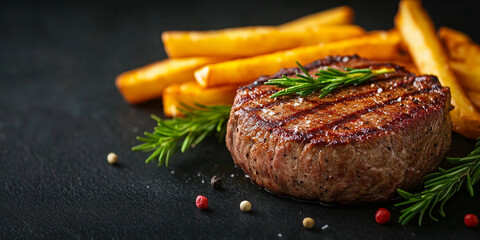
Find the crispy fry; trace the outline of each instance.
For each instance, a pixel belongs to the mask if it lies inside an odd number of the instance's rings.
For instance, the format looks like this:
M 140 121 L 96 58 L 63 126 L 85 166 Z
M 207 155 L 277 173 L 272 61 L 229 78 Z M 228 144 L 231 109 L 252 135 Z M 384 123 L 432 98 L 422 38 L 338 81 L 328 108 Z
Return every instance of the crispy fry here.
M 418 69 L 423 73 L 436 75 L 444 86 L 450 87 L 452 103 L 456 108 L 450 113 L 453 124 L 453 130 L 469 138 L 475 138 L 480 136 L 480 114 L 466 96 L 464 91 L 451 70 L 448 66 L 448 61 L 447 56 L 439 40 L 436 35 L 434 26 L 430 18 L 421 5 L 421 1 L 401 0 L 399 6 L 399 10 L 395 20 L 395 26 L 400 32 Z
M 168 31 L 162 33 L 162 38 L 167 54 L 172 57 L 209 56 L 245 57 L 268 53 L 303 46 L 355 37 L 362 35 L 366 32 L 360 27 L 352 25 L 331 26 L 323 25 L 318 25 L 305 28 L 287 28 L 283 29 L 275 27 L 249 27 L 237 28 L 209 31 Z
M 479 45 L 472 42 L 464 42 L 451 45 L 453 44 L 448 44 L 447 46 L 447 50 L 449 54 L 450 59 L 454 61 L 468 62 L 470 64 L 480 64 L 480 47 Z
M 480 110 L 480 92 L 476 91 L 467 91 L 467 95 L 472 102 L 476 107 L 479 112 Z
M 163 100 L 164 114 L 167 116 L 181 116 L 181 112 L 177 109 L 181 107 L 180 102 L 192 106 L 196 103 L 204 105 L 231 105 L 233 103 L 238 86 L 224 86 L 204 89 L 194 81 L 181 84 L 174 84 L 167 87 L 163 93 Z
M 467 62 L 454 61 L 450 61 L 449 64 L 451 68 L 455 74 L 460 83 L 466 90 L 479 91 L 480 91 L 480 65 L 474 65 Z
M 162 96 L 162 91 L 169 85 L 176 83 L 181 83 L 195 80 L 193 74 L 194 70 L 207 64 L 218 62 L 225 60 L 224 58 L 214 58 L 199 57 L 195 58 L 173 59 L 168 59 L 156 62 L 121 74 L 116 78 L 116 85 L 126 101 L 132 104 L 140 103 L 155 98 Z
M 249 58 L 240 59 L 214 64 L 210 64 L 196 71 L 195 72 L 195 77 L 200 86 L 209 87 L 233 84 L 238 84 L 250 82 L 262 75 L 270 75 L 282 68 L 295 66 L 295 60 L 303 64 L 307 64 L 318 59 L 331 55 L 347 55 L 358 54 L 362 57 L 381 60 L 389 59 L 397 54 L 400 37 L 397 32 L 392 31 L 390 32 L 380 32 L 374 33 L 358 38 L 293 49 Z
M 352 8 L 347 6 L 338 7 L 326 10 L 316 13 L 308 15 L 281 25 L 278 27 L 287 28 L 304 28 L 307 26 L 330 25 L 334 25 L 353 24 L 354 12 Z
M 465 34 L 456 30 L 444 27 L 439 29 L 439 35 L 447 51 L 449 58 L 449 65 L 456 75 L 458 80 L 463 87 L 470 90 L 480 91 L 480 46 L 471 41 L 471 39 Z
M 474 64 L 480 64 L 480 46 L 472 41 L 470 39 L 468 36 L 458 31 L 451 29 L 447 31 L 444 29 L 449 29 L 444 27 L 439 30 L 439 34 L 444 45 L 446 49 L 450 59 L 454 61 L 468 62 Z
M 446 42 L 455 44 L 456 43 L 467 42 L 471 42 L 471 39 L 465 34 L 457 30 L 452 29 L 447 27 L 442 27 L 438 30 L 438 34 L 440 38 L 444 43 L 445 44 Z

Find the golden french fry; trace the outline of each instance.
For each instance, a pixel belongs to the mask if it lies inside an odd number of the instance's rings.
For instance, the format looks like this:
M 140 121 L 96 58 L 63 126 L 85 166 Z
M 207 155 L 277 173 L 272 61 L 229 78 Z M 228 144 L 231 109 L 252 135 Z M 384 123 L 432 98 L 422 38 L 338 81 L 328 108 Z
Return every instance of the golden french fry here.
M 361 27 L 352 25 L 329 26 L 325 25 L 319 25 L 306 28 L 293 28 L 283 29 L 275 27 L 247 27 L 208 31 L 167 31 L 162 33 L 162 38 L 165 49 L 169 57 L 211 56 L 230 57 L 245 57 L 269 53 L 282 50 L 303 46 L 355 37 L 365 34 L 365 31 Z
M 162 95 L 162 91 L 168 86 L 174 83 L 181 83 L 195 80 L 193 73 L 198 68 L 210 63 L 214 63 L 224 61 L 224 58 L 217 58 L 197 57 L 195 58 L 173 59 L 168 59 L 160 61 L 120 74 L 116 79 L 116 85 L 126 101 L 132 104 L 140 103 L 149 100 L 163 96 Z
M 480 91 L 467 91 L 467 95 L 472 102 L 476 107 L 479 112 L 480 110 Z
M 455 30 L 443 27 L 444 28 L 440 28 L 439 33 L 441 39 L 447 51 L 450 60 L 454 61 L 465 62 L 471 65 L 476 65 L 480 64 L 480 46 L 472 41 L 471 41 L 469 37 L 463 33 Z
M 163 100 L 164 114 L 167 116 L 180 116 L 182 115 L 178 108 L 183 103 L 192 106 L 196 103 L 204 105 L 232 105 L 235 97 L 238 86 L 224 86 L 212 88 L 203 88 L 195 82 L 188 82 L 181 84 L 174 84 L 167 87 L 163 93 Z
M 471 41 L 470 37 L 463 33 L 457 30 L 452 29 L 447 27 L 442 27 L 438 30 L 438 34 L 440 38 L 444 44 L 452 44 L 464 42 L 471 42 Z
M 449 67 L 447 56 L 440 42 L 435 33 L 435 29 L 432 21 L 421 5 L 421 1 L 403 0 L 400 1 L 398 13 L 395 19 L 395 26 L 400 32 L 418 69 L 425 74 L 433 74 L 438 77 L 442 85 L 450 87 L 452 99 L 452 103 L 455 107 L 451 114 L 453 125 L 453 130 L 469 138 L 475 138 L 480 136 L 480 114 L 467 97 L 462 87 L 458 82 L 454 74 Z
M 283 68 L 296 66 L 295 61 L 306 64 L 330 55 L 350 55 L 357 54 L 362 57 L 380 60 L 387 60 L 396 55 L 400 41 L 400 36 L 396 31 L 389 32 L 377 32 L 358 38 L 293 49 L 264 55 L 212 64 L 206 66 L 195 71 L 195 77 L 198 83 L 204 87 L 209 87 L 233 84 L 239 84 L 251 82 L 262 75 L 268 75 L 273 74 Z
M 450 60 L 449 65 L 455 74 L 459 82 L 465 89 L 465 90 L 480 91 L 480 65 L 476 65 L 470 64 L 467 62 L 455 61 L 451 61 Z
M 352 8 L 348 6 L 342 6 L 326 10 L 316 13 L 308 15 L 278 26 L 284 28 L 304 28 L 307 26 L 330 25 L 334 25 L 353 24 L 354 12 Z
M 471 40 L 467 35 L 459 31 L 450 28 L 442 27 L 438 33 L 447 51 L 449 58 L 449 65 L 457 77 L 457 79 L 462 86 L 468 90 L 480 91 L 480 45 L 473 42 Z
M 462 42 L 464 43 L 459 43 L 452 46 L 448 47 L 448 50 L 450 58 L 454 61 L 460 61 L 467 62 L 470 64 L 480 64 L 480 47 L 479 45 L 472 42 Z

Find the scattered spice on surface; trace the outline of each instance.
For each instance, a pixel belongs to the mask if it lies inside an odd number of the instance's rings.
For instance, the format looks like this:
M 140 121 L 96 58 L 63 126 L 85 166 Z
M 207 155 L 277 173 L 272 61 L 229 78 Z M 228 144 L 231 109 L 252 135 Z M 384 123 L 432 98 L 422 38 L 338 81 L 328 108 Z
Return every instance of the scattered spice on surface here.
M 474 214 L 466 214 L 464 218 L 464 222 L 466 226 L 471 228 L 476 227 L 479 225 L 479 221 L 477 216 Z
M 309 217 L 307 217 L 303 219 L 303 223 L 302 221 L 304 227 L 308 229 L 310 229 L 314 227 L 315 223 L 314 219 Z
M 375 215 L 375 219 L 377 223 L 382 224 L 384 224 L 388 222 L 390 218 L 391 214 L 390 213 L 387 209 L 383 208 L 379 208 L 376 213 Z
M 252 206 L 250 202 L 245 200 L 241 202 L 240 205 L 240 210 L 243 212 L 247 212 L 251 211 Z
M 114 153 L 112 152 L 107 155 L 107 160 L 110 165 L 114 165 L 118 163 L 118 156 Z
M 205 196 L 199 195 L 198 195 L 196 199 L 196 205 L 198 208 L 203 210 L 204 209 L 208 208 L 208 200 Z
M 212 187 L 217 190 L 221 189 L 222 185 L 222 181 L 220 177 L 214 176 L 212 177 L 210 182 Z

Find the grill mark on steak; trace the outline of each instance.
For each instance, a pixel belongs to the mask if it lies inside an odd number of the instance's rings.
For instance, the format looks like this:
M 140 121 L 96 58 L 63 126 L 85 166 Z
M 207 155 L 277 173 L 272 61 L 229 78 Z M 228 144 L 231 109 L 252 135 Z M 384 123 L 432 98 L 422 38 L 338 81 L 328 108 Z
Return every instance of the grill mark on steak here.
M 262 122 L 265 127 L 272 128 L 280 127 L 292 121 L 300 118 L 306 115 L 314 113 L 325 109 L 334 105 L 342 103 L 346 101 L 353 101 L 363 99 L 374 96 L 377 92 L 377 90 L 364 91 L 354 95 L 348 95 L 345 97 L 336 99 L 336 100 L 325 102 L 320 102 L 314 105 L 310 108 L 305 109 L 295 112 L 292 114 L 288 115 L 281 119 L 269 120 L 264 119 L 255 113 L 262 109 L 268 109 L 272 107 L 284 103 L 280 101 L 273 101 L 266 104 L 255 107 L 248 107 L 244 108 L 244 111 L 249 114 L 251 113 L 258 121 Z M 322 125 L 319 129 L 327 129 L 361 117 L 364 114 L 392 104 L 396 103 L 399 97 L 402 98 L 413 96 L 432 91 L 435 88 L 430 88 L 428 89 L 424 89 L 417 91 L 405 93 L 399 96 L 398 95 L 383 102 L 370 106 L 364 108 L 358 111 L 349 114 L 328 124 Z
M 264 127 L 271 128 L 280 127 L 292 121 L 302 117 L 328 108 L 337 104 L 340 104 L 346 101 L 354 101 L 371 97 L 377 93 L 377 89 L 367 89 L 366 92 L 358 92 L 355 94 L 348 95 L 329 101 L 325 101 L 315 102 L 311 108 L 296 111 L 289 115 L 287 115 L 281 119 L 276 119 L 270 120 L 264 119 L 254 112 L 266 109 L 270 109 L 275 106 L 286 103 L 284 101 L 273 99 L 265 103 L 252 107 L 245 106 L 250 102 L 260 98 L 265 98 L 281 89 L 276 88 L 272 89 L 265 88 L 260 90 L 256 89 L 255 88 L 256 94 L 249 94 L 240 98 L 236 105 L 243 109 L 246 114 L 252 114 Z M 397 77 L 404 72 L 380 75 L 372 79 L 372 82 L 387 81 Z M 376 64 L 377 67 L 393 67 L 388 64 Z M 413 81 L 413 77 L 407 74 L 408 78 Z M 314 102 L 307 98 L 306 98 L 305 101 Z
M 427 108 L 418 108 L 412 109 L 412 111 L 408 113 L 402 113 L 397 116 L 393 118 L 393 123 L 388 123 L 378 127 L 374 128 L 365 128 L 361 130 L 352 133 L 338 134 L 335 135 L 342 138 L 340 140 L 336 140 L 332 142 L 327 142 L 330 144 L 338 144 L 347 142 L 349 141 L 342 141 L 342 140 L 359 139 L 364 136 L 369 135 L 378 131 L 392 131 L 405 124 L 405 121 L 410 121 L 418 117 L 424 117 L 428 111 L 427 110 L 428 107 L 434 106 L 441 102 L 441 100 L 437 100 L 437 101 L 430 103 Z M 317 144 L 321 143 L 323 144 L 328 143 L 323 139 L 314 139 L 310 142 L 313 144 Z
M 255 107 L 247 107 L 243 110 L 247 113 L 252 113 L 255 118 L 265 124 L 266 127 L 273 128 L 282 126 L 289 122 L 299 118 L 308 114 L 314 113 L 332 106 L 346 101 L 350 101 L 357 100 L 370 97 L 376 94 L 377 92 L 376 90 L 372 90 L 367 92 L 360 92 L 360 94 L 355 95 L 351 95 L 331 101 L 327 102 L 320 102 L 307 109 L 301 110 L 285 117 L 283 119 L 271 120 L 265 120 L 255 113 L 256 112 L 263 109 L 268 109 L 272 107 L 284 103 L 280 101 L 275 101 L 262 105 Z
M 375 104 L 375 105 L 368 106 L 362 109 L 349 114 L 343 117 L 332 122 L 310 130 L 315 135 L 317 130 L 324 130 L 329 129 L 337 125 L 341 125 L 345 123 L 359 118 L 365 114 L 368 113 L 381 109 L 389 105 L 395 104 L 399 103 L 398 98 L 399 97 L 395 97 L 383 102 Z M 418 95 L 424 93 L 431 92 L 432 88 L 428 89 L 424 89 L 419 91 L 412 92 L 408 92 L 402 95 L 401 94 L 401 98 Z
M 326 130 L 332 129 L 336 126 L 339 127 L 345 123 L 361 118 L 365 113 L 378 113 L 378 110 L 390 105 L 401 104 L 398 100 L 398 95 L 394 98 L 391 98 L 383 102 L 378 103 L 374 105 L 368 106 L 359 110 L 337 119 L 329 123 L 321 125 L 312 129 L 299 132 L 296 132 L 288 129 L 280 128 L 275 129 L 277 134 L 284 136 L 289 140 L 302 141 L 310 141 L 318 135 L 326 132 Z M 371 129 L 392 130 L 399 126 L 394 126 L 390 123 L 388 123 L 383 126 L 379 126 L 378 128 L 364 128 L 354 132 L 350 131 L 344 134 L 338 134 L 334 132 L 329 132 L 329 136 L 339 136 L 344 137 L 349 135 L 353 135 L 347 139 L 352 139 L 361 136 L 357 133 L 362 132 L 366 133 L 372 133 Z M 424 89 L 417 91 L 404 93 L 400 96 L 403 98 L 420 95 L 434 90 L 434 88 L 430 88 L 428 89 Z M 419 110 L 425 110 L 424 106 L 411 109 L 413 110 L 408 114 L 402 115 L 405 118 L 400 118 L 393 121 L 394 122 L 399 122 L 396 120 L 405 119 L 410 114 L 415 114 Z M 428 103 L 428 107 L 433 106 L 439 102 L 437 101 Z M 326 143 L 326 141 L 315 141 L 311 143 Z M 334 144 L 344 142 L 333 141 Z M 256 116 L 260 118 L 258 115 L 253 115 Z M 280 127 L 279 125 L 274 127 Z
M 251 115 L 262 126 L 268 129 L 275 129 L 276 133 L 280 134 L 290 140 L 307 141 L 311 141 L 313 137 L 319 134 L 323 134 L 326 132 L 334 138 L 337 134 L 329 130 L 336 126 L 340 126 L 346 123 L 360 118 L 365 114 L 374 112 L 387 106 L 401 102 L 397 100 L 430 92 L 441 89 L 439 85 L 435 84 L 428 88 L 412 92 L 406 92 L 400 95 L 395 95 L 389 99 L 361 109 L 337 119 L 331 120 L 333 122 L 321 124 L 319 127 L 299 132 L 289 130 L 281 127 L 291 122 L 307 115 L 322 111 L 327 111 L 329 107 L 348 101 L 354 101 L 367 98 L 372 97 L 377 93 L 377 89 L 372 89 L 366 88 L 366 91 L 361 91 L 354 94 L 348 95 L 328 101 L 315 102 L 314 106 L 297 111 L 278 119 L 265 119 L 255 113 L 261 110 L 269 109 L 280 104 L 289 104 L 288 100 L 286 102 L 282 100 L 272 100 L 264 104 L 260 104 L 254 107 L 242 107 L 249 102 L 240 100 L 239 105 L 245 113 Z M 402 79 L 395 78 L 399 74 L 379 75 L 377 79 L 372 79 L 373 84 L 378 84 L 376 86 L 389 88 L 380 83 L 391 81 L 390 79 L 395 79 L 393 85 L 394 89 L 390 92 L 396 92 L 396 87 L 406 87 L 413 84 L 416 78 L 408 74 Z M 263 93 L 269 93 L 273 91 L 264 89 Z M 329 140 L 323 141 L 316 141 L 316 143 L 324 143 Z M 266 94 L 259 94 L 259 96 L 267 97 Z M 349 132 L 349 134 L 356 135 L 356 132 Z M 432 76 L 434 82 L 439 80 Z M 382 65 L 378 64 L 376 66 L 381 66 L 385 67 L 385 64 Z M 339 143 L 337 140 L 331 143 Z M 407 88 L 407 91 L 412 90 Z M 359 131 L 365 130 L 360 129 Z M 288 99 L 287 97 L 283 99 Z

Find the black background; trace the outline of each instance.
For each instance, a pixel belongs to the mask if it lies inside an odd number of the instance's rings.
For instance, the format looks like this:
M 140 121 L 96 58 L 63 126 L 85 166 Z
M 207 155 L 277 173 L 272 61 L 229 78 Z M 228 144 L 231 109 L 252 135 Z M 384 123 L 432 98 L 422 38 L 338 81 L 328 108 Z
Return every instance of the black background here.
M 76 2 L 23 2 L 1 3 L 0 15 L 0 239 L 29 238 L 104 238 L 233 239 L 262 238 L 273 239 L 322 238 L 326 239 L 479 238 L 479 229 L 468 229 L 463 224 L 463 216 L 470 211 L 480 215 L 479 190 L 472 199 L 463 190 L 446 205 L 446 216 L 437 223 L 427 219 L 421 228 L 414 223 L 404 227 L 394 222 L 400 213 L 391 202 L 353 206 L 325 206 L 318 203 L 300 202 L 268 193 L 250 182 L 239 169 L 234 168 L 231 158 L 223 143 L 211 139 L 186 154 L 174 156 L 168 168 L 157 168 L 155 164 L 143 164 L 147 154 L 130 151 L 131 146 L 138 144 L 134 137 L 152 128 L 155 122 L 148 117 L 152 113 L 162 115 L 161 99 L 137 106 L 130 106 L 124 102 L 114 85 L 116 74 L 166 57 L 161 40 L 161 32 L 167 30 L 202 30 L 251 25 L 276 25 L 316 11 L 344 4 L 352 6 L 356 13 L 356 23 L 369 30 L 392 28 L 397 1 L 206 1 L 174 1 L 165 2 L 82 1 Z M 476 42 L 480 42 L 479 2 L 470 1 L 426 1 L 425 5 L 437 26 L 448 26 L 467 32 Z M 473 142 L 454 134 L 451 155 L 466 154 L 473 146 Z M 392 221 L 385 226 L 374 223 L 374 213 L 378 207 L 386 207 L 392 211 Z M 198 193 L 210 198 L 209 211 L 199 211 L 193 203 Z M 207 183 L 213 174 L 223 178 L 225 190 L 215 191 Z M 241 213 L 237 206 L 245 198 L 253 204 L 253 211 L 247 214 Z M 308 215 L 316 220 L 315 229 L 305 230 L 300 221 Z M 120 164 L 114 167 L 105 162 L 108 152 L 117 152 Z

